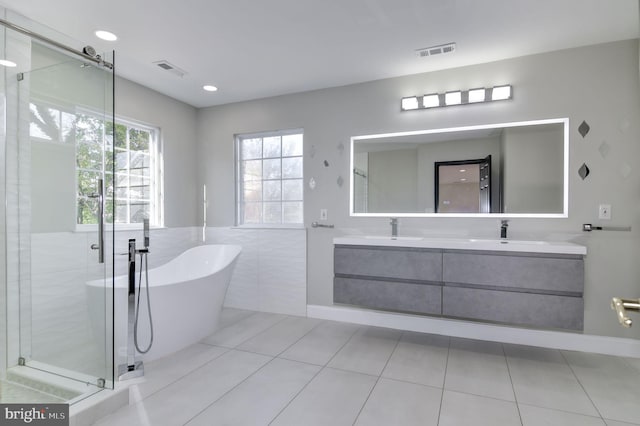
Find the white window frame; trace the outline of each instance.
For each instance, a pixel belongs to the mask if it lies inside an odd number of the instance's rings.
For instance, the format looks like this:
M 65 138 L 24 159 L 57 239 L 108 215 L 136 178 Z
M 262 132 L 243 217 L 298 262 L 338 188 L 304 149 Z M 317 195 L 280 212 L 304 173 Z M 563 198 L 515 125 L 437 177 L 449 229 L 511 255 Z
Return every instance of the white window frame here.
M 293 158 L 300 157 L 303 161 L 303 167 L 301 180 L 303 184 L 302 199 L 302 221 L 294 223 L 250 223 L 244 224 L 243 219 L 244 191 L 241 162 L 243 161 L 241 149 L 241 142 L 246 139 L 263 138 L 261 139 L 277 136 L 285 136 L 298 134 L 302 135 L 303 143 L 303 151 L 304 153 L 304 131 L 301 127 L 295 129 L 279 130 L 235 135 L 235 226 L 245 228 L 300 228 L 304 227 L 304 157 L 303 153 L 297 156 L 287 156 L 283 157 L 281 152 L 280 158 Z M 264 199 L 259 203 L 264 204 Z M 280 181 L 286 180 L 281 177 Z M 284 201 L 281 198 L 280 203 Z M 262 182 L 265 181 L 263 177 Z
M 150 194 L 151 210 L 149 219 L 151 228 L 160 228 L 164 227 L 164 192 L 163 165 L 164 163 L 162 155 L 161 132 L 160 128 L 131 119 L 118 117 L 115 117 L 115 125 L 125 125 L 127 128 L 127 140 L 129 137 L 128 129 L 133 128 L 148 131 L 150 134 L 149 151 L 150 157 L 150 182 L 155 182 L 155 185 L 151 183 Z M 115 223 L 116 229 L 142 229 L 143 223 Z M 114 204 L 114 222 L 115 220 L 115 174 L 114 177 L 114 194 L 113 198 Z M 89 226 L 94 227 L 97 225 L 76 225 L 79 227 Z M 115 139 L 112 144 L 115 153 Z M 127 204 L 130 209 L 130 199 Z M 127 217 L 131 217 L 128 212 Z M 109 222 L 108 226 L 113 225 Z

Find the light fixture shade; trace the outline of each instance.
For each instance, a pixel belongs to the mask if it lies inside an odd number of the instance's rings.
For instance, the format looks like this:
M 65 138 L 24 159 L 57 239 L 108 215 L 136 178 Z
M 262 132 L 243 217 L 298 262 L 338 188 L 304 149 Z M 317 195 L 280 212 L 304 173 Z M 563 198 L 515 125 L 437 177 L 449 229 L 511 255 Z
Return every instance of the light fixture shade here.
M 437 94 L 431 94 L 423 96 L 423 106 L 424 108 L 428 108 L 439 107 L 440 105 L 439 95 Z
M 432 93 L 425 95 L 420 98 L 415 96 L 402 98 L 401 105 L 401 111 L 420 109 L 429 109 L 457 105 L 462 105 L 512 99 L 513 95 L 513 89 L 511 85 L 502 85 L 491 88 L 477 88 L 466 90 L 457 90 L 444 93 Z
M 483 102 L 485 101 L 486 93 L 486 89 L 482 88 L 478 88 L 480 89 L 470 89 L 468 92 L 468 103 L 474 103 Z
M 457 105 L 461 104 L 462 100 L 461 92 L 460 91 L 456 91 L 454 92 L 447 92 L 445 95 L 445 103 L 447 106 L 452 105 Z
M 493 87 L 492 92 L 492 101 L 503 100 L 510 99 L 512 95 L 511 89 L 511 85 L 507 85 L 503 86 L 499 86 Z
M 417 97 L 413 97 L 403 98 L 401 102 L 401 109 L 404 110 L 413 110 L 418 109 L 419 106 Z

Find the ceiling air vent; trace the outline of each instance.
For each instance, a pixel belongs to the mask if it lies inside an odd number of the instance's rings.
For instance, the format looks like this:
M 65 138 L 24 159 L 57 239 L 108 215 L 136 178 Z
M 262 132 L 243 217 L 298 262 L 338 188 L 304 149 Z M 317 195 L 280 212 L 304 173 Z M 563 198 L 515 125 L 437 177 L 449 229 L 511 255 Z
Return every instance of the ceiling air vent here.
M 454 52 L 456 48 L 456 43 L 449 43 L 446 44 L 435 46 L 419 49 L 416 50 L 416 54 L 420 57 L 426 57 L 439 55 Z
M 187 74 L 187 72 L 172 64 L 165 60 L 161 60 L 153 63 L 162 69 L 182 78 L 183 77 Z

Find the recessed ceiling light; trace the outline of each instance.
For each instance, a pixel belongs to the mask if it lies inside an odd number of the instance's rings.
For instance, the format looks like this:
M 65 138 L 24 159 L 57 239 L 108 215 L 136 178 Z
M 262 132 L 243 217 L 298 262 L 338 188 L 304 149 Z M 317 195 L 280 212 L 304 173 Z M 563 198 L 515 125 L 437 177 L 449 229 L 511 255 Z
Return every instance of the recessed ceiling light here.
M 466 172 L 466 169 L 461 169 L 458 171 L 462 173 Z
M 10 67 L 16 67 L 17 65 L 16 63 L 8 60 L 2 59 L 0 59 L 0 64 L 1 66 Z
M 102 30 L 95 31 L 95 35 L 99 38 L 106 41 L 116 41 L 118 37 L 114 34 L 110 32 Z
M 211 85 L 206 85 L 202 87 L 205 91 L 214 92 L 218 90 L 219 89 L 215 86 Z

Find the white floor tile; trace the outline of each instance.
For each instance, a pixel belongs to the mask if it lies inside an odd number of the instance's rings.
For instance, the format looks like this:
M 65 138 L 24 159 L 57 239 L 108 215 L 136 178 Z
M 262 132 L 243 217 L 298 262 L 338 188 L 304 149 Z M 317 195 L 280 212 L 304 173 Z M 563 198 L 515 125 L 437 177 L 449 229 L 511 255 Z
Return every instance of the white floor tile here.
M 520 413 L 522 420 L 524 426 L 552 426 L 556 425 L 569 426 L 605 426 L 605 422 L 599 417 L 591 417 L 580 414 L 572 413 L 550 409 L 531 406 L 523 404 L 519 404 Z
M 219 330 L 216 333 L 202 340 L 203 343 L 230 348 L 234 348 L 245 341 L 257 335 L 286 318 L 285 315 L 257 312 L 229 326 Z
M 180 351 L 168 356 L 154 361 L 144 365 L 145 376 L 139 383 L 130 386 L 130 401 L 137 402 L 147 397 L 201 367 L 208 362 L 220 356 L 230 349 L 207 345 L 198 343 L 190 346 Z
M 507 364 L 501 344 L 497 343 L 453 338 L 450 345 L 445 382 L 445 389 L 511 401 L 515 401 L 512 385 Z
M 606 425 L 609 426 L 636 426 L 639 424 L 623 422 L 612 420 L 605 419 Z
M 301 317 L 288 317 L 256 336 L 246 341 L 237 347 L 239 349 L 263 354 L 267 355 L 276 356 L 295 343 L 306 334 L 321 322 L 320 320 Z
M 515 392 L 518 402 L 535 406 L 555 409 L 593 416 L 600 416 L 560 352 L 556 350 L 515 345 L 505 345 L 505 349 Z
M 393 425 L 412 426 L 433 425 L 437 424 L 442 396 L 442 390 L 437 388 L 381 378 L 374 388 L 362 411 L 358 417 L 355 425 L 377 425 L 384 426 Z
M 596 354 L 564 351 L 564 355 L 576 376 L 589 395 L 602 417 L 609 419 L 640 424 L 640 373 L 631 367 L 626 360 L 618 357 Z
M 253 425 L 260 426 L 269 424 L 280 412 L 317 373 L 321 367 L 282 359 L 274 359 L 237 387 L 217 401 L 189 422 L 187 426 L 234 425 Z
M 465 426 L 469 425 L 478 426 L 519 426 L 521 423 L 517 407 L 514 402 L 506 401 L 484 397 L 445 390 L 443 396 L 441 411 L 438 426 Z
M 219 329 L 227 327 L 236 323 L 249 316 L 253 315 L 256 311 L 252 311 L 243 309 L 231 308 L 226 307 L 222 309 L 219 320 Z
M 160 425 L 165 426 L 182 425 L 192 418 L 259 369 L 271 359 L 262 355 L 233 350 L 226 353 L 142 401 L 124 408 L 96 424 L 103 425 Z
M 330 426 L 352 425 L 376 382 L 376 378 L 368 375 L 332 369 L 324 368 L 271 424 L 275 426 L 281 425 L 302 426 Z
M 363 327 L 357 331 L 347 343 L 328 364 L 329 367 L 341 369 L 374 375 L 380 375 L 396 346 L 398 340 L 401 336 L 401 332 L 396 330 L 386 329 L 374 327 Z
M 346 343 L 356 331 L 360 327 L 356 325 L 336 322 L 332 321 L 324 321 L 312 330 L 281 354 L 280 357 L 318 365 L 326 365 L 331 359 Z
M 449 338 L 444 336 L 432 335 L 419 333 L 405 332 L 394 351 L 382 374 L 383 377 L 443 388 L 444 382 L 449 346 Z
M 99 421 L 98 425 L 156 426 L 225 424 L 326 425 L 380 424 L 386 426 L 419 424 L 445 426 L 457 425 L 492 426 L 525 425 L 595 425 L 620 426 L 639 425 L 640 370 L 635 360 L 615 357 L 444 337 L 329 321 L 321 321 L 225 308 L 222 323 L 225 327 L 202 342 L 172 355 L 145 365 L 146 376 L 130 386 L 132 404 Z

